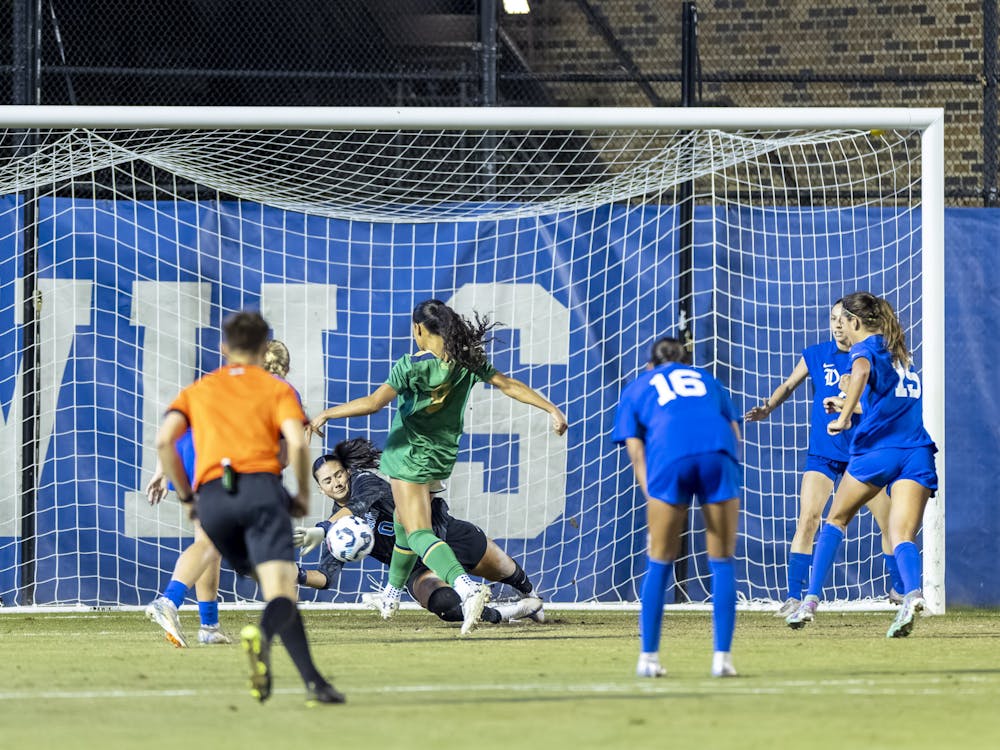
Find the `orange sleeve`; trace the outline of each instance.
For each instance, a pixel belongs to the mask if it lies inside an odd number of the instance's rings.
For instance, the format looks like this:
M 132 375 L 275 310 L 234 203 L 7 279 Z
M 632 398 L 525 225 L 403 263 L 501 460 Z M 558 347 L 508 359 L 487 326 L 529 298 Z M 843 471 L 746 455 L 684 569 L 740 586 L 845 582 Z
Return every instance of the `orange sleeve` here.
M 176 411 L 184 415 L 190 426 L 191 421 L 190 406 L 188 395 L 189 387 L 183 389 L 167 408 L 165 413 Z

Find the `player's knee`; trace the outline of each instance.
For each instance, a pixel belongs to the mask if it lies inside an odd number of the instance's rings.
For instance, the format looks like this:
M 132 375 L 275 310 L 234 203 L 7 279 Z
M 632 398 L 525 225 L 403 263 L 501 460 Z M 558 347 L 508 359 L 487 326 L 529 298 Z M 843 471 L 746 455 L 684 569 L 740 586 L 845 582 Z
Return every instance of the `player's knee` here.
M 441 587 L 433 591 L 428 598 L 427 609 L 445 622 L 455 622 L 463 620 L 460 596 L 451 587 Z

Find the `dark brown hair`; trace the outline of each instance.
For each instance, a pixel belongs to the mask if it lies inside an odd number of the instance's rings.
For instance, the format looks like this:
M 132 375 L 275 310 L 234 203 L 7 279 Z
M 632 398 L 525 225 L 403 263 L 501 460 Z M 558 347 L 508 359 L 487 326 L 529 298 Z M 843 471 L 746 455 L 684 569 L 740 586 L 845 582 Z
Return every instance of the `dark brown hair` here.
M 232 350 L 244 352 L 257 352 L 263 347 L 269 336 L 269 325 L 258 311 L 241 311 L 232 314 L 225 319 L 222 326 L 224 341 Z
M 663 337 L 654 342 L 651 348 L 649 361 L 652 365 L 657 366 L 672 362 L 690 364 L 690 354 L 682 341 L 676 338 L 670 337 Z
M 884 339 L 887 350 L 891 353 L 895 364 L 906 367 L 912 362 L 906 345 L 905 334 L 892 306 L 889 302 L 868 292 L 855 292 L 844 297 L 841 302 L 845 314 L 858 318 L 866 329 L 880 333 Z

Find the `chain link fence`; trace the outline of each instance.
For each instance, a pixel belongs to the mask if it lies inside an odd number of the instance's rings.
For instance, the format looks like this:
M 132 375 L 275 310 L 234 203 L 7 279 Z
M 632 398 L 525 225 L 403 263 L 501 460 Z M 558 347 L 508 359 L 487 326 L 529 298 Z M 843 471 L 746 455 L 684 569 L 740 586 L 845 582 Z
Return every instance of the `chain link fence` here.
M 0 36 L 10 40 L 1 56 L 0 99 L 10 103 L 136 105 L 458 106 L 678 106 L 681 102 L 682 4 L 656 0 L 528 0 L 529 13 L 509 13 L 503 0 L 234 0 L 187 0 L 158 4 L 114 0 L 10 0 L 0 18 Z M 949 205 L 997 205 L 998 132 L 997 91 L 997 0 L 939 0 L 869 3 L 862 0 L 719 0 L 697 3 L 697 93 L 704 106 L 944 106 L 946 113 L 947 198 Z

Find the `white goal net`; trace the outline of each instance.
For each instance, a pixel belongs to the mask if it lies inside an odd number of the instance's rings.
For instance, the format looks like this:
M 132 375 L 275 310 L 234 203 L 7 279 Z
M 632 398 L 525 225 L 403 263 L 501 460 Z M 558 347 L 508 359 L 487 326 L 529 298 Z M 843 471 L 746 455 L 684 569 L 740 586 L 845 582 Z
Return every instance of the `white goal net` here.
M 654 338 L 687 331 L 696 363 L 717 373 L 741 412 L 765 398 L 791 371 L 804 347 L 828 339 L 828 308 L 841 295 L 864 288 L 889 299 L 900 315 L 924 378 L 929 430 L 943 446 L 941 287 L 940 111 L 576 110 L 149 110 L 0 108 L 0 265 L 2 440 L 0 447 L 0 595 L 6 605 L 144 605 L 163 587 L 191 532 L 173 499 L 151 508 L 142 491 L 156 464 L 152 441 L 164 408 L 179 389 L 219 364 L 219 321 L 241 307 L 259 307 L 291 352 L 290 378 L 309 413 L 368 393 L 384 381 L 394 360 L 411 349 L 409 315 L 415 303 L 434 296 L 467 313 L 477 310 L 503 323 L 491 354 L 497 369 L 523 380 L 563 407 L 572 426 L 564 439 L 551 434 L 546 416 L 481 388 L 471 397 L 460 456 L 446 496 L 454 515 L 476 522 L 521 564 L 552 603 L 635 602 L 645 562 L 645 512 L 624 453 L 608 439 L 620 390 L 642 369 Z M 737 567 L 740 596 L 750 602 L 781 598 L 808 434 L 808 388 L 802 388 L 767 421 L 745 428 L 745 495 Z M 877 531 L 866 511 L 853 523 L 826 598 L 856 602 L 880 598 L 887 588 Z M 673 596 L 678 603 L 708 600 L 708 579 L 700 517 L 694 510 Z M 943 608 L 943 498 L 932 502 L 923 538 L 928 594 L 935 609 Z M 302 594 L 319 602 L 353 603 L 384 570 L 371 559 L 345 569 L 337 590 Z M 333 423 L 314 456 L 346 437 L 365 436 L 382 445 L 391 419 L 387 409 L 373 417 Z M 221 599 L 230 602 L 255 599 L 255 586 L 224 569 Z M 329 515 L 330 505 L 314 487 L 309 524 Z

